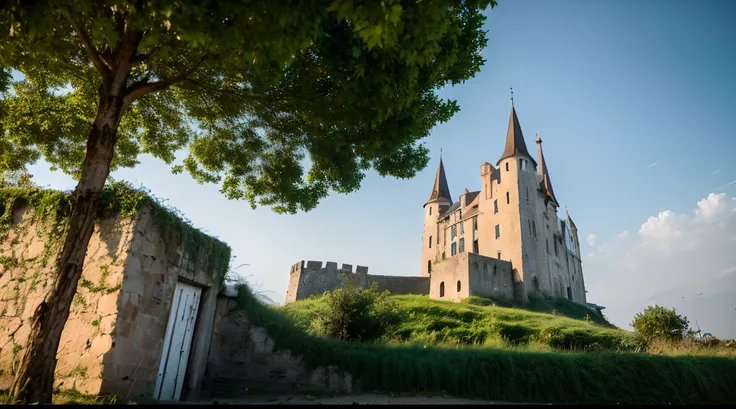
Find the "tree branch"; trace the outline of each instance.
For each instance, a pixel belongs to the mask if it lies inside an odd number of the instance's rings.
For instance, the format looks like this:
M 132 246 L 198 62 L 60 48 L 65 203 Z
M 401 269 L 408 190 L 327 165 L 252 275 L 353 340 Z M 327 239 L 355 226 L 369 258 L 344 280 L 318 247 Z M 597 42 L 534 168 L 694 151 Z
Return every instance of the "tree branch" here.
M 165 80 L 153 82 L 138 82 L 133 84 L 129 87 L 123 100 L 124 106 L 128 106 L 137 99 L 149 93 L 166 89 L 173 85 L 187 80 L 187 77 L 193 73 L 204 61 L 208 57 L 205 53 L 195 65 L 180 75 Z
M 74 20 L 66 9 L 61 9 L 60 11 L 72 25 L 85 49 L 89 58 L 99 73 L 105 78 L 107 78 L 111 69 L 101 57 L 99 53 L 93 45 L 91 40 L 83 27 Z

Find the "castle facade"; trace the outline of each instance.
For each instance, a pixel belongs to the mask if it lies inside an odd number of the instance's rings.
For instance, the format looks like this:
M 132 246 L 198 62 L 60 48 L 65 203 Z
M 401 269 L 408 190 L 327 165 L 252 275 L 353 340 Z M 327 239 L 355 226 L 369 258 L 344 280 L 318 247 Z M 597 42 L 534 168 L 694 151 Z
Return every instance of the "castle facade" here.
M 567 212 L 564 220 L 558 216 L 559 204 L 553 189 L 540 138 L 536 137 L 537 161 L 528 151 L 515 109 L 512 104 L 504 150 L 495 166 L 487 162 L 480 166 L 480 190 L 471 192 L 466 189 L 456 202 L 452 200 L 441 156 L 430 198 L 424 205 L 424 228 L 421 258 L 421 275 L 433 278 L 430 293 L 442 293 L 443 297 L 456 298 L 462 290 L 462 281 L 467 281 L 470 293 L 475 293 L 471 278 L 445 285 L 447 281 L 435 276 L 448 274 L 448 269 L 441 266 L 450 258 L 467 252 L 511 263 L 514 283 L 514 299 L 525 302 L 530 294 L 569 299 L 586 305 L 586 295 L 577 228 Z
M 480 166 L 480 190 L 471 192 L 467 189 L 453 202 L 441 156 L 430 198 L 424 205 L 423 243 L 419 276 L 408 277 L 370 275 L 366 266 L 358 266 L 354 273 L 351 265 L 329 262 L 323 267 L 320 261 L 299 262 L 291 267 L 286 303 L 342 287 L 346 275 L 358 288 L 366 288 L 373 283 L 395 294 L 428 294 L 430 298 L 457 301 L 474 295 L 522 303 L 527 302 L 530 295 L 569 299 L 599 313 L 604 307 L 587 303 L 577 228 L 567 212 L 564 219 L 558 216 L 559 203 L 554 193 L 540 138 L 536 138 L 537 160 L 529 154 L 515 109 L 512 104 L 504 150 L 496 164 L 484 163 Z

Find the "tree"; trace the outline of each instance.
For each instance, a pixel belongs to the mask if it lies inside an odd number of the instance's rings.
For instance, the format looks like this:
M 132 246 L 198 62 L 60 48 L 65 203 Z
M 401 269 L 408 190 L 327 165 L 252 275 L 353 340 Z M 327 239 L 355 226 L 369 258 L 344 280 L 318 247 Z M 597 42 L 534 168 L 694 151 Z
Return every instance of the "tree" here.
M 631 325 L 639 336 L 644 340 L 648 342 L 655 339 L 661 339 L 671 341 L 675 341 L 682 340 L 689 328 L 689 322 L 687 318 L 677 314 L 674 308 L 670 310 L 662 306 L 656 305 L 649 306 L 641 313 L 636 314 Z
M 31 188 L 37 187 L 37 186 L 32 179 L 34 176 L 24 170 L 20 170 L 18 171 L 7 171 L 0 174 L 0 188 L 8 187 Z
M 437 123 L 447 121 L 459 108 L 454 101 L 441 101 L 434 90 L 462 82 L 476 74 L 484 62 L 480 53 L 486 42 L 481 11 L 496 4 L 494 0 L 381 1 L 332 0 L 247 2 L 232 0 L 104 0 L 93 2 L 69 0 L 22 1 L 6 0 L 0 14 L 0 66 L 19 71 L 25 78 L 12 84 L 13 92 L 4 92 L 0 120 L 1 170 L 15 170 L 42 157 L 79 181 L 70 198 L 69 224 L 57 262 L 58 278 L 32 317 L 32 328 L 11 393 L 23 402 L 50 402 L 57 346 L 79 278 L 102 189 L 111 169 L 136 166 L 138 154 L 146 153 L 163 160 L 177 173 L 186 170 L 200 183 L 221 183 L 221 191 L 228 199 L 243 199 L 287 213 L 310 210 L 332 190 L 341 194 L 355 191 L 370 167 L 386 177 L 410 178 L 428 163 L 427 149 L 419 143 Z M 175 153 L 184 150 L 189 154 L 179 163 Z

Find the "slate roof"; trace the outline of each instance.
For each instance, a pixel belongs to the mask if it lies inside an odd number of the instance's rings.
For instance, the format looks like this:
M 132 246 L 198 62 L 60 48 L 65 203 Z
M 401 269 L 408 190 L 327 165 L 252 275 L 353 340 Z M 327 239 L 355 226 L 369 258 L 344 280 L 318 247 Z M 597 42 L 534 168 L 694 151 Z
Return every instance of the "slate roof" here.
M 514 156 L 521 156 L 530 160 L 535 166 L 537 165 L 533 158 L 530 155 L 527 149 L 517 115 L 516 114 L 514 106 L 512 104 L 507 133 L 506 141 L 503 153 L 501 157 L 497 162 L 497 166 L 503 159 Z
M 559 206 L 558 202 L 555 196 L 544 157 L 542 149 L 542 140 L 537 135 L 536 141 L 538 149 L 539 163 L 539 171 L 542 177 L 541 185 L 545 193 L 549 200 L 553 201 L 555 205 Z
M 447 181 L 443 164 L 442 158 L 440 156 L 440 161 L 438 167 L 435 180 L 431 194 L 429 199 L 426 203 L 443 198 L 447 199 L 451 204 L 452 202 L 451 195 L 449 189 Z

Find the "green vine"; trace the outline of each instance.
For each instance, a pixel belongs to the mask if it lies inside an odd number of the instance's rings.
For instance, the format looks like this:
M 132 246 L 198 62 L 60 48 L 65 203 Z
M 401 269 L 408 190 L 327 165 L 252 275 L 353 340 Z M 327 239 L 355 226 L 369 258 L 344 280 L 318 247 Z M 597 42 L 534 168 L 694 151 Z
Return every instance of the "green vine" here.
M 154 221 L 164 237 L 164 242 L 170 245 L 177 244 L 182 247 L 189 262 L 186 266 L 190 272 L 203 271 L 221 284 L 225 278 L 230 261 L 231 248 L 216 238 L 209 236 L 192 226 L 191 222 L 184 217 L 178 209 L 165 205 L 163 201 L 152 196 L 148 190 L 134 188 L 126 182 L 110 182 L 105 187 L 101 195 L 98 217 L 103 217 L 118 213 L 120 221 L 133 219 L 143 206 L 150 206 Z M 46 189 L 34 188 L 0 188 L 0 242 L 6 239 L 12 224 L 13 210 L 24 204 L 33 209 L 32 223 L 49 223 L 43 231 L 45 235 L 45 247 L 41 257 L 42 266 L 46 266 L 51 255 L 57 253 L 67 229 L 70 206 L 69 193 Z M 104 278 L 99 287 L 80 279 L 80 286 L 99 291 L 104 289 Z M 12 263 L 11 258 L 5 256 L 0 263 Z M 108 293 L 120 288 L 119 285 L 112 289 L 105 289 Z M 103 277 L 107 276 L 103 270 Z

